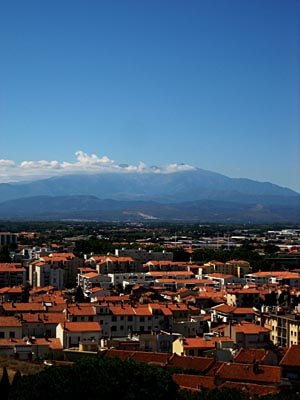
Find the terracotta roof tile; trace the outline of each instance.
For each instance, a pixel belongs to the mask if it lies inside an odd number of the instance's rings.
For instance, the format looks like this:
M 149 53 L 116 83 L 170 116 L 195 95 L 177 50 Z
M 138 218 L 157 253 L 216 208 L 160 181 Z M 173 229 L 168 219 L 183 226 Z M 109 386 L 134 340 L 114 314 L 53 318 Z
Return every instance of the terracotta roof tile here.
M 281 366 L 289 366 L 300 367 L 300 345 L 292 345 L 287 351 L 280 363 Z
M 193 375 L 183 374 L 173 374 L 172 376 L 175 382 L 182 388 L 189 388 L 200 389 L 202 388 L 211 389 L 211 390 L 216 388 L 216 386 L 214 382 L 214 377 L 206 376 Z

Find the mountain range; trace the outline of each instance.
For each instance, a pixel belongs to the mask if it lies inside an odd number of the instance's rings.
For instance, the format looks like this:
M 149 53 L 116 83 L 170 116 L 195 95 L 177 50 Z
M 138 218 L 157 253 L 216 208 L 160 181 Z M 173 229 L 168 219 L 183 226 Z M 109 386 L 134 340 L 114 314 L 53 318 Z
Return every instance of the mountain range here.
M 158 220 L 185 221 L 226 222 L 234 223 L 247 222 L 263 223 L 282 222 L 300 222 L 300 194 L 292 190 L 267 182 L 259 182 L 247 179 L 230 178 L 224 175 L 200 169 L 170 173 L 111 173 L 67 175 L 23 183 L 6 183 L 0 184 L 0 218 L 71 219 L 84 219 L 114 221 Z

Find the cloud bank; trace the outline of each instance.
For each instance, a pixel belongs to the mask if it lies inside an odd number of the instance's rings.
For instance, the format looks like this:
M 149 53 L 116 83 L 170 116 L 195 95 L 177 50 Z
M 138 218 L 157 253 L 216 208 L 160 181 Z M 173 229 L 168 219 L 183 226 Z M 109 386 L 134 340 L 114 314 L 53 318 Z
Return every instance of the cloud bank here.
M 49 161 L 45 160 L 33 161 L 23 161 L 18 164 L 12 160 L 0 159 L 0 182 L 4 182 L 28 180 L 62 175 L 84 173 L 91 173 L 119 172 L 128 173 L 132 172 L 141 173 L 162 173 L 166 174 L 178 172 L 195 170 L 196 168 L 190 165 L 181 163 L 172 163 L 161 167 L 153 166 L 148 166 L 144 163 L 140 161 L 137 165 L 119 164 L 106 156 L 99 157 L 95 154 L 88 154 L 80 150 L 75 153 L 76 157 L 76 162 L 69 162 L 65 161 L 61 162 L 55 160 Z

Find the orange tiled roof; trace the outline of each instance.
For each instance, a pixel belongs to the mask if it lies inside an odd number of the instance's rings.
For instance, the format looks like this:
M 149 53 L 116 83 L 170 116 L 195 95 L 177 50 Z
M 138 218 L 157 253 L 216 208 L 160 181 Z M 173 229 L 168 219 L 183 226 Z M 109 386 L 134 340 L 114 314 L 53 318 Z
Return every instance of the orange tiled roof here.
M 238 363 L 242 363 L 251 364 L 255 361 L 257 361 L 261 362 L 265 359 L 266 355 L 270 352 L 267 349 L 267 351 L 263 349 L 248 349 L 241 348 L 234 358 L 234 362 Z
M 33 313 L 35 314 L 29 313 L 23 313 L 22 316 L 22 321 L 25 323 L 33 323 L 54 324 L 58 324 L 64 321 L 65 321 L 66 317 L 64 313 Z
M 169 354 L 162 353 L 148 352 L 147 352 L 138 351 L 133 353 L 130 358 L 134 361 L 137 362 L 143 362 L 151 365 L 164 366 L 167 364 L 169 358 Z
M 0 327 L 22 327 L 22 325 L 20 321 L 15 317 L 9 316 L 0 316 Z
M 240 382 L 230 382 L 228 381 L 223 383 L 223 384 L 219 386 L 219 389 L 233 389 L 241 391 L 247 394 L 247 395 L 256 396 L 261 396 L 274 395 L 280 393 L 280 390 L 272 386 L 263 385 L 250 383 Z
M 36 312 L 40 312 L 44 311 L 44 307 L 42 304 L 38 303 L 3 303 L 2 306 L 5 312 L 29 312 L 31 311 Z
M 102 329 L 98 322 L 63 322 L 65 323 L 61 323 L 61 325 L 65 331 L 76 332 L 98 332 L 102 331 Z
M 280 363 L 281 366 L 287 366 L 300 367 L 300 345 L 292 345 L 287 351 L 284 356 Z
M 214 363 L 214 358 L 202 357 L 180 356 L 175 353 L 170 357 L 169 361 L 168 366 L 187 370 L 194 370 L 202 372 L 204 372 L 211 368 Z
M 251 334 L 268 333 L 271 331 L 270 330 L 266 328 L 256 324 L 244 321 L 240 322 L 242 323 L 236 325 L 232 325 L 232 329 L 236 332 L 240 332 L 246 334 Z
M 214 377 L 208 376 L 193 375 L 183 374 L 173 374 L 172 376 L 174 380 L 180 387 L 181 388 L 185 388 L 190 389 L 188 388 L 198 389 L 198 390 L 202 388 L 211 389 L 211 390 L 216 388 L 216 386 L 214 382 Z
M 275 366 L 271 366 L 259 365 L 256 373 L 254 366 L 249 364 L 227 363 L 223 363 L 215 374 L 220 378 L 226 380 L 234 381 L 251 382 L 257 382 L 273 384 L 280 384 L 280 368 Z

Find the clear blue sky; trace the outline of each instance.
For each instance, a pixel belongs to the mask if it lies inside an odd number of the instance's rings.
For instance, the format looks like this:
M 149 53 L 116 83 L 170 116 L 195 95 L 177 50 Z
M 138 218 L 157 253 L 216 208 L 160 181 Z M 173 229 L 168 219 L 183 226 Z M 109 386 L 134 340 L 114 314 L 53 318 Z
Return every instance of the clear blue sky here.
M 300 191 L 300 142 L 299 121 L 300 99 L 300 44 L 299 31 L 300 2 L 296 0 L 180 0 L 53 0 L 49 1 L 31 0 L 0 1 L 0 159 L 9 159 L 18 163 L 24 160 L 44 160 L 74 161 L 77 150 L 109 157 L 122 163 L 136 163 L 141 160 L 150 165 L 182 162 L 236 177 L 244 177 L 277 183 Z

